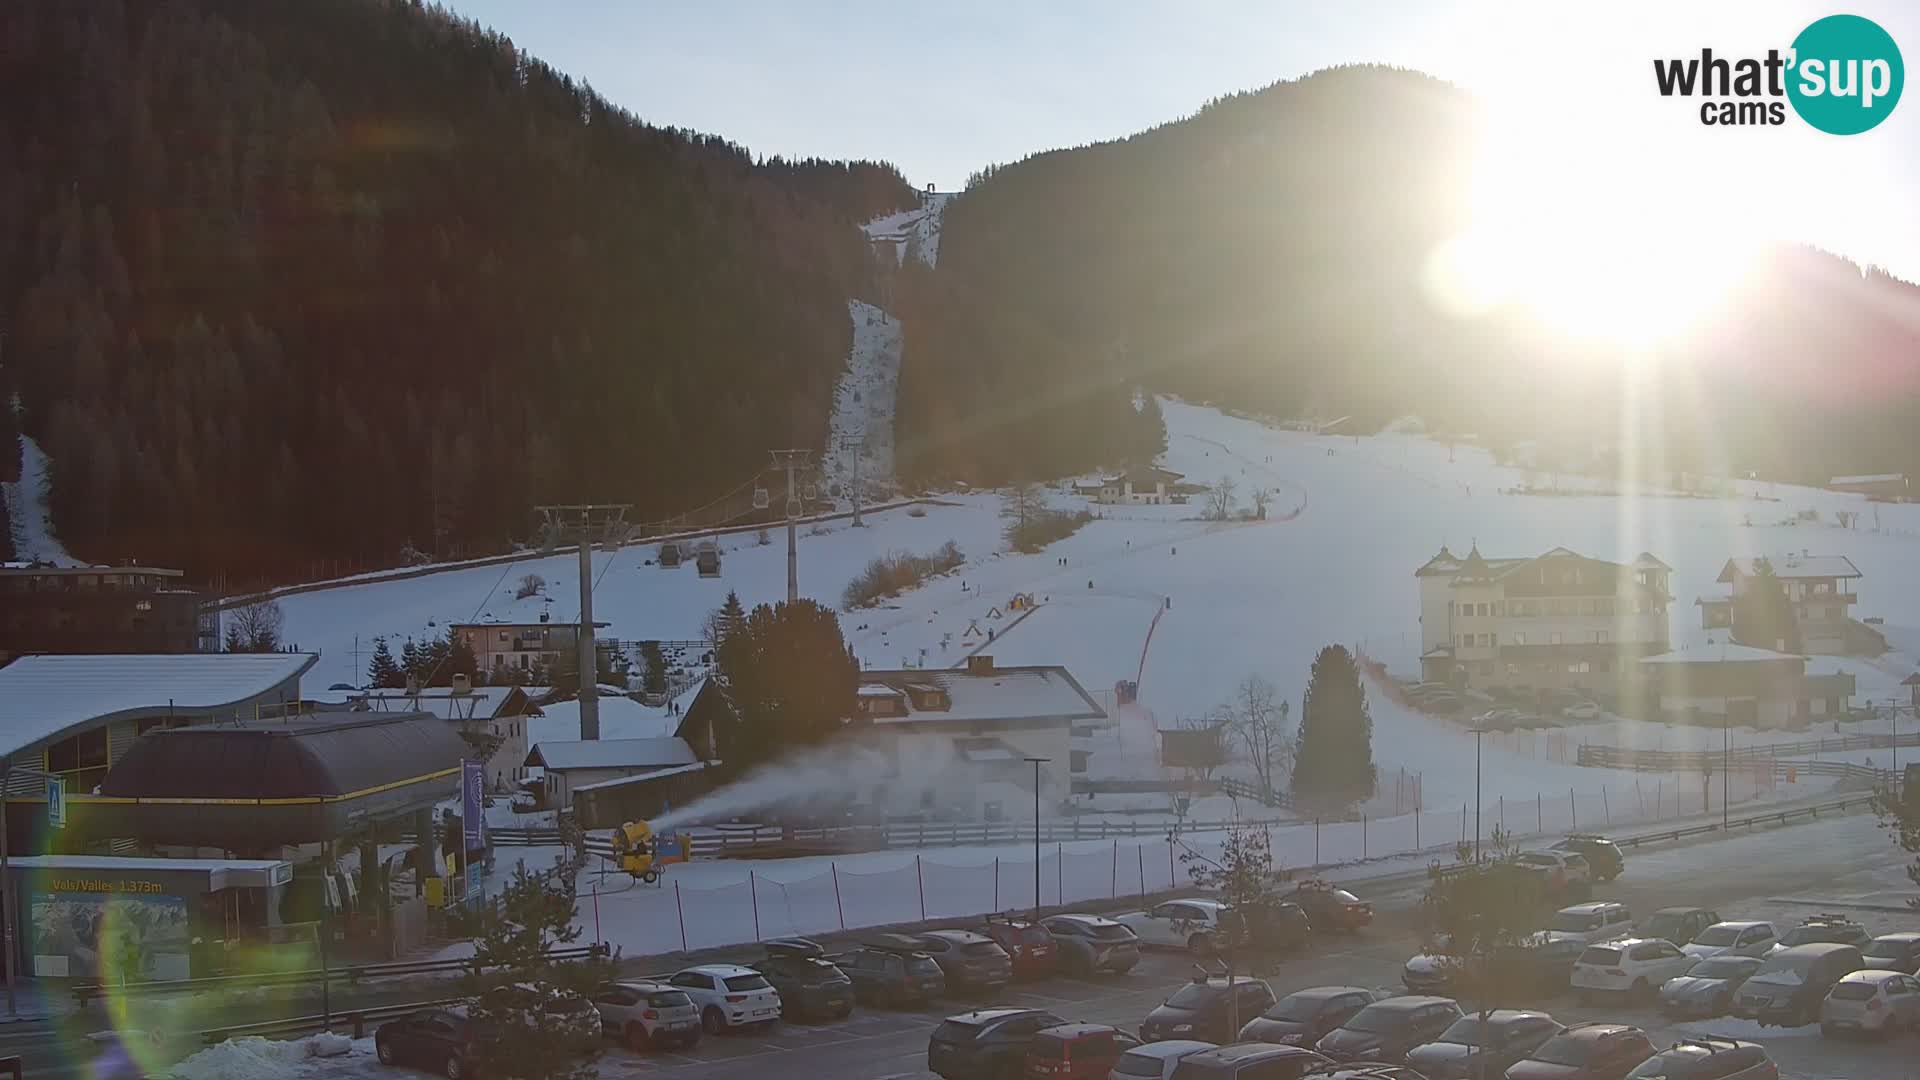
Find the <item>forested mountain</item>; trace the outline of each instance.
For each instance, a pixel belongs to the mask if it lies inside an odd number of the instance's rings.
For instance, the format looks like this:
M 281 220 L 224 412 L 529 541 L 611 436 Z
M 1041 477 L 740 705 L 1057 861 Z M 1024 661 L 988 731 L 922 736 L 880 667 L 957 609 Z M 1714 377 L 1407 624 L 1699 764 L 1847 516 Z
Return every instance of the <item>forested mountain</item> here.
M 0 394 L 17 385 L 26 406 L 21 424 L 52 456 L 54 518 L 69 548 L 88 558 L 179 564 L 203 576 L 302 573 L 313 559 L 388 564 L 406 543 L 434 553 L 493 548 L 527 534 L 533 502 L 631 500 L 639 518 L 700 503 L 763 466 L 769 446 L 819 446 L 851 333 L 845 303 L 869 288 L 873 262 L 854 223 L 913 202 L 913 193 L 890 165 L 756 160 L 721 138 L 650 126 L 490 32 L 407 0 L 8 0 L 0 6 L 0 344 Z
M 1442 311 L 1426 278 L 1432 253 L 1469 224 L 1468 181 L 1479 116 L 1474 100 L 1452 86 L 1410 71 L 1365 66 L 1336 69 L 1212 103 L 1194 116 L 1120 141 L 1046 153 L 981 174 L 948 207 L 938 272 L 911 275 L 898 290 L 906 337 L 900 422 L 903 464 L 915 474 L 989 479 L 1077 470 L 1109 458 L 1100 441 L 1121 387 L 1137 384 L 1276 415 L 1354 416 L 1364 431 L 1402 414 L 1497 440 L 1553 439 L 1587 444 L 1621 438 L 1621 414 L 1629 411 L 1668 470 L 1755 469 L 1782 479 L 1823 481 L 1832 473 L 1920 468 L 1920 380 L 1916 379 L 1920 290 L 1828 255 L 1799 248 L 1772 252 L 1702 326 L 1663 348 L 1634 404 L 1626 401 L 1620 364 L 1514 310 L 1466 318 Z

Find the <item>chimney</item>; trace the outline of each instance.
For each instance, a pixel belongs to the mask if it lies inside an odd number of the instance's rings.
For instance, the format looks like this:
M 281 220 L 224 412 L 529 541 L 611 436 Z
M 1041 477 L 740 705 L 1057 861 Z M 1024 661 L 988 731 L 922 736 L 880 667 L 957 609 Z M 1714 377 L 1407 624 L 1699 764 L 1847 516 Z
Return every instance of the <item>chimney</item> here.
M 985 654 L 975 654 L 967 658 L 966 667 L 966 672 L 971 675 L 991 675 L 994 670 L 993 656 Z
M 470 677 L 464 673 L 454 673 L 451 678 L 451 695 L 469 695 L 472 689 Z

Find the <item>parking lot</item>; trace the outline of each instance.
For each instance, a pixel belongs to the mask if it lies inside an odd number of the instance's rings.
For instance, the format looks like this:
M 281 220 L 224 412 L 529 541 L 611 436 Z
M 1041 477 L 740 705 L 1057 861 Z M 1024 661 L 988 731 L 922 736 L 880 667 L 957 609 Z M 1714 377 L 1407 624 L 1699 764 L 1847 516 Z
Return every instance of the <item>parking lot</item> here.
M 1850 880 L 1883 872 L 1898 856 L 1864 817 L 1851 817 L 1630 857 L 1627 875 L 1598 892 L 1598 898 L 1622 900 L 1643 914 L 1668 904 L 1694 903 L 1717 908 L 1723 916 L 1769 919 L 1788 927 L 1818 909 L 1799 898 L 1836 891 Z M 792 1025 L 708 1039 L 687 1052 L 640 1054 L 611 1049 L 600 1062 L 603 1076 L 635 1075 L 666 1070 L 703 1077 L 829 1076 L 851 1080 L 924 1077 L 927 1036 L 941 1017 L 973 1007 L 973 1002 L 948 998 L 921 1009 L 891 1011 L 862 1007 L 846 1022 Z M 1607 1003 L 1583 1006 L 1569 993 L 1549 999 L 1515 1003 L 1543 1009 L 1564 1023 L 1606 1019 L 1638 1024 L 1661 1046 L 1690 1035 L 1717 1033 L 1760 1041 L 1791 1080 L 1917 1080 L 1920 1076 L 1920 1036 L 1873 1044 L 1824 1039 L 1817 1028 L 1766 1029 L 1728 1018 L 1675 1025 L 1649 1006 Z M 1406 912 L 1421 886 L 1403 881 L 1365 894 L 1385 908 L 1379 923 L 1360 934 L 1320 939 L 1267 978 L 1278 995 L 1312 985 L 1343 984 L 1398 988 L 1401 966 L 1418 945 Z M 1022 982 L 979 1003 L 1046 1007 L 1067 1018 L 1109 1023 L 1131 1030 L 1193 971 L 1179 953 L 1149 951 L 1128 976 Z M 1876 933 L 1920 927 L 1920 914 L 1856 909 L 1848 913 Z

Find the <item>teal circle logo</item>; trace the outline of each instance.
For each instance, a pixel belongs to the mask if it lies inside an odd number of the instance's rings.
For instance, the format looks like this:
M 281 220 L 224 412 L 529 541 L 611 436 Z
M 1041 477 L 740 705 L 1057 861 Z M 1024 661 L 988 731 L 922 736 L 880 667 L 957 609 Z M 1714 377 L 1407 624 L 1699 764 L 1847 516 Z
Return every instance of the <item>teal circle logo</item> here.
M 1899 100 L 1904 84 L 1904 64 L 1897 44 L 1877 23 L 1859 16 L 1843 14 L 1824 17 L 1807 26 L 1794 41 L 1787 95 L 1795 111 L 1810 125 L 1828 134 L 1851 135 L 1871 130 L 1889 115 Z

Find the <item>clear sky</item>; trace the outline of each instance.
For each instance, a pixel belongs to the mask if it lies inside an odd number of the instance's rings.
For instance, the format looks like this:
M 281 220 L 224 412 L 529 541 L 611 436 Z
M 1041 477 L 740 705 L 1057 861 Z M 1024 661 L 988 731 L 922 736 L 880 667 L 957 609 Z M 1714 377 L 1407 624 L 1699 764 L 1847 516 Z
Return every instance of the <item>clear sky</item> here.
M 1102 0 L 987 0 L 945 5 L 857 0 L 445 0 L 453 9 L 495 29 L 650 122 L 721 134 L 761 154 L 880 159 L 896 163 L 914 185 L 956 190 L 974 170 L 1040 151 L 1118 137 L 1189 114 L 1210 98 L 1343 63 L 1382 62 L 1416 68 L 1460 84 L 1556 138 L 1618 143 L 1617 160 L 1694 187 L 1705 201 L 1734 186 L 1741 214 L 1764 216 L 1766 232 L 1831 248 L 1920 279 L 1920 100 L 1919 88 L 1879 128 L 1858 137 L 1824 136 L 1793 120 L 1784 128 L 1710 129 L 1699 124 L 1693 104 L 1659 98 L 1653 87 L 1652 58 L 1696 55 L 1705 46 L 1735 57 L 1786 48 L 1801 28 L 1820 16 L 1846 10 L 1879 21 L 1920 65 L 1920 2 L 1857 0 L 1841 8 L 1804 0 L 1624 0 L 1598 7 L 1551 0 Z

